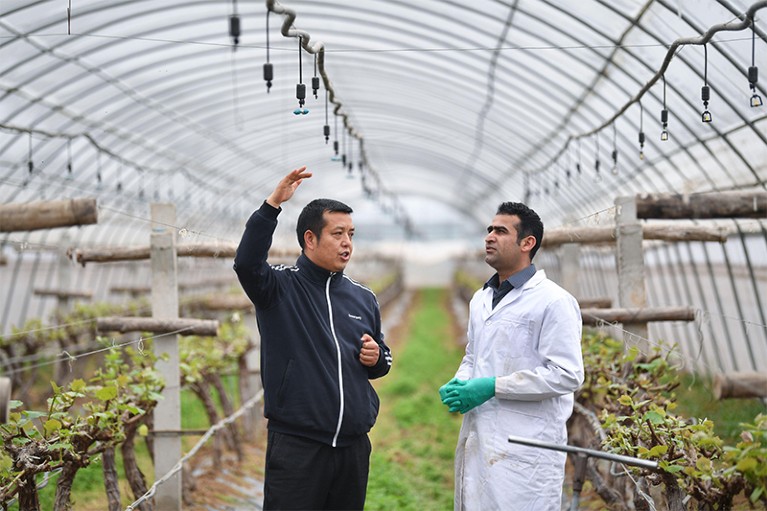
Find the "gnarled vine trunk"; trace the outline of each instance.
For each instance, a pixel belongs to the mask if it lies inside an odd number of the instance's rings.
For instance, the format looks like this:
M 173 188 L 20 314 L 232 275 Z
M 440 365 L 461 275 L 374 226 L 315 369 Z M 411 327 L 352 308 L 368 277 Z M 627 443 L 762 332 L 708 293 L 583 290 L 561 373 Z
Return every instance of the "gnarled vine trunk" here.
M 19 482 L 19 490 L 18 495 L 19 509 L 27 511 L 40 511 L 39 497 L 36 485 L 35 474 L 25 474 Z
M 220 399 L 224 415 L 227 417 L 233 415 L 235 410 L 219 375 L 215 374 L 210 374 L 205 377 L 217 391 Z M 236 422 L 232 422 L 226 425 L 229 435 L 225 438 L 231 451 L 235 452 L 239 461 L 243 460 L 240 435 Z
M 54 511 L 68 511 L 72 509 L 70 500 L 71 494 L 71 490 L 74 478 L 80 466 L 70 462 L 65 464 L 61 472 L 57 481 L 54 505 Z
M 122 453 L 124 470 L 130 487 L 133 494 L 136 499 L 144 495 L 148 489 L 146 485 L 145 479 L 138 465 L 135 453 L 135 438 L 138 428 L 143 422 L 143 421 L 125 423 L 125 439 L 120 448 Z M 140 504 L 136 509 L 139 511 L 153 511 L 153 504 L 151 500 Z
M 203 404 L 208 419 L 211 426 L 218 422 L 219 416 L 214 403 L 210 394 L 210 387 L 202 381 L 192 383 L 190 387 L 193 392 L 199 397 Z M 214 463 L 218 466 L 222 464 L 223 451 L 221 444 L 221 437 L 230 435 L 228 431 L 225 429 L 218 432 L 213 438 L 213 451 Z
M 114 446 L 110 446 L 103 451 L 102 458 L 102 466 L 109 511 L 117 511 L 122 510 L 120 498 L 119 481 L 116 467 L 115 450 Z

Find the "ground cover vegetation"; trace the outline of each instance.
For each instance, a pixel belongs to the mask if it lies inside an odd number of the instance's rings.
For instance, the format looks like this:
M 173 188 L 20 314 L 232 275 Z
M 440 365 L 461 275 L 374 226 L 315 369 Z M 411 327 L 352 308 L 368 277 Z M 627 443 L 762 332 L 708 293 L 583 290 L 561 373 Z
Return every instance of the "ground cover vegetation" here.
M 453 509 L 453 464 L 455 447 L 462 416 L 449 413 L 439 399 L 438 388 L 453 376 L 463 355 L 463 346 L 456 342 L 457 337 L 448 306 L 449 293 L 445 290 L 427 289 L 417 293 L 404 326 L 394 335 L 402 335 L 399 339 L 392 338 L 394 361 L 390 374 L 375 384 L 383 405 L 371 436 L 373 445 L 366 511 L 382 510 L 423 511 Z
M 713 416 L 687 416 L 680 413 L 678 393 L 684 378 L 671 361 L 674 355 L 673 347 L 657 346 L 652 354 L 642 356 L 635 347 L 626 348 L 623 343 L 594 330 L 584 334 L 584 359 L 587 370 L 585 383 L 578 394 L 578 401 L 585 413 L 576 413 L 570 425 L 571 441 L 589 447 L 598 446 L 611 452 L 658 461 L 660 470 L 652 471 L 631 468 L 616 471 L 606 462 L 594 462 L 587 476 L 591 485 L 607 506 L 613 510 L 651 509 L 651 500 L 658 507 L 672 511 L 748 509 L 767 506 L 767 416 L 758 408 L 742 407 L 737 437 L 723 438 L 716 434 Z M 694 395 L 688 386 L 684 396 L 688 411 L 694 412 L 710 406 L 710 396 L 699 387 Z M 589 416 L 598 418 L 598 427 L 588 420 Z M 720 415 L 732 410 L 728 406 Z M 757 415 L 746 415 L 749 409 Z M 732 425 L 732 416 L 726 419 Z
M 654 472 L 627 469 L 624 473 L 599 461 L 590 464 L 582 509 L 651 509 L 650 503 L 674 511 L 767 508 L 767 420 L 764 404 L 757 400 L 714 401 L 708 380 L 679 372 L 673 363 L 673 347 L 660 348 L 647 357 L 596 330 L 588 330 L 583 343 L 587 379 L 578 395 L 579 410 L 570 421 L 570 443 L 659 461 L 661 470 Z M 98 307 L 55 320 L 66 327 L 46 330 L 31 324 L 0 341 L 0 350 L 28 399 L 39 406 L 14 401 L 11 420 L 0 427 L 0 503 L 17 502 L 8 509 L 123 509 L 143 487 L 152 484 L 151 451 L 146 445 L 147 418 L 163 385 L 153 372 L 150 342 L 142 350 L 114 348 L 114 341 L 101 341 L 106 351 L 101 361 L 87 370 L 65 371 L 61 364 L 40 365 L 34 356 L 51 343 L 68 346 L 72 353 L 87 340 L 97 339 L 86 318 L 109 312 Z M 448 303 L 450 291 L 429 289 L 417 292 L 408 315 L 387 340 L 394 348 L 395 364 L 387 377 L 374 382 L 383 404 L 371 436 L 374 446 L 366 509 L 437 510 L 452 508 L 454 449 L 462 416 L 448 413 L 438 399 L 437 388 L 452 377 L 463 355 L 462 332 L 455 327 Z M 182 342 L 183 363 L 182 424 L 185 429 L 206 428 L 240 403 L 237 372 L 249 342 L 241 324 L 234 322 L 223 327 L 220 342 L 195 337 Z M 220 460 L 221 448 L 238 453 L 239 435 L 236 429 L 225 432 L 207 455 Z M 60 382 L 43 386 L 31 384 L 30 379 Z M 41 491 L 33 488 L 47 477 L 51 478 Z
M 153 353 L 150 333 L 142 334 L 138 343 L 124 343 L 113 338 L 99 337 L 93 329 L 94 319 L 114 311 L 114 306 L 80 306 L 69 315 L 55 315 L 54 322 L 59 327 L 42 328 L 39 322 L 31 322 L 0 341 L 0 348 L 26 401 L 14 400 L 9 420 L 0 426 L 0 504 L 28 511 L 43 509 L 84 509 L 94 486 L 99 487 L 102 499 L 101 509 L 122 509 L 147 490 L 152 478 L 146 467 L 151 467 L 151 413 L 157 403 L 164 384 L 154 368 L 157 359 Z M 182 383 L 187 392 L 196 396 L 197 408 L 182 410 L 187 418 L 207 418 L 206 428 L 234 410 L 235 403 L 241 402 L 236 381 L 227 388 L 223 375 L 236 375 L 244 366 L 242 359 L 249 346 L 248 336 L 237 316 L 221 323 L 218 336 L 210 338 L 179 337 Z M 212 457 L 220 460 L 222 446 L 237 453 L 240 437 L 233 425 L 220 433 L 213 442 Z M 65 347 L 68 353 L 89 354 L 80 360 L 72 355 L 69 372 L 62 371 L 56 355 Z M 49 391 L 41 389 L 41 381 L 51 381 Z

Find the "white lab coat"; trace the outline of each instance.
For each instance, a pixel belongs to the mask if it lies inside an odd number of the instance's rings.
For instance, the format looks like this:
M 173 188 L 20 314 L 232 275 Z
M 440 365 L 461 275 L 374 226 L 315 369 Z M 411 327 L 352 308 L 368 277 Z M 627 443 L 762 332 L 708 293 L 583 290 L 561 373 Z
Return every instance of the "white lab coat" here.
M 508 443 L 509 434 L 552 443 L 567 444 L 566 422 L 573 410 L 574 391 L 583 383 L 584 374 L 581 347 L 582 322 L 578 303 L 569 293 L 548 279 L 543 270 L 539 270 L 519 289 L 512 289 L 493 310 L 491 288 L 477 290 L 471 301 L 466 353 L 456 374 L 461 379 L 496 376 L 495 397 L 465 414 L 456 450 L 455 475 L 455 510 L 552 511 L 560 511 L 566 454 L 560 452 Z

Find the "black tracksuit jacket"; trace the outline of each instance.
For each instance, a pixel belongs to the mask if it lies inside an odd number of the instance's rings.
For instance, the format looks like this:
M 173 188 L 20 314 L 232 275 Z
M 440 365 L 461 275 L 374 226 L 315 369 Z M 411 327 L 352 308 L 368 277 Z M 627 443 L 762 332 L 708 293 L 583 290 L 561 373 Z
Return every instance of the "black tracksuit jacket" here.
M 373 292 L 342 273 L 329 272 L 315 265 L 302 253 L 294 266 L 271 266 L 266 262 L 280 209 L 276 209 L 265 202 L 249 219 L 234 260 L 234 268 L 245 291 L 254 304 L 261 338 L 261 373 L 264 392 L 265 413 L 269 430 L 311 438 L 335 447 L 348 445 L 371 429 L 377 417 L 379 399 L 369 380 L 388 374 L 391 364 L 391 354 L 383 339 L 378 302 Z M 362 365 L 359 358 L 364 333 L 371 335 L 379 345 L 381 353 L 377 364 L 373 368 Z

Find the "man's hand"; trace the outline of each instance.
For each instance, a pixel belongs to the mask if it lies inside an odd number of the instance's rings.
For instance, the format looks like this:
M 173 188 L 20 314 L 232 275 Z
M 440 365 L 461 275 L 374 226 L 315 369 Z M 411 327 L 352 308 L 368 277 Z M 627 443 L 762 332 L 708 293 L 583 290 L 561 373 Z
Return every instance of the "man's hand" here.
M 465 385 L 466 382 L 455 377 L 452 379 L 441 387 L 440 386 L 439 392 L 440 398 L 444 404 L 445 400 L 448 398 L 448 394 L 452 386 L 457 385 Z
M 359 357 L 360 362 L 365 366 L 372 367 L 376 365 L 380 356 L 380 348 L 378 344 L 369 334 L 365 334 L 361 338 L 362 346 Z
M 288 201 L 293 195 L 298 186 L 301 184 L 302 180 L 311 177 L 312 173 L 306 171 L 306 166 L 301 167 L 292 171 L 280 181 L 275 189 L 267 199 L 266 202 L 275 208 L 279 208 L 282 203 Z
M 450 412 L 459 412 L 463 414 L 480 405 L 495 395 L 495 377 L 485 377 L 481 378 L 476 378 L 465 381 L 453 379 L 440 389 L 443 404 L 449 407 Z

